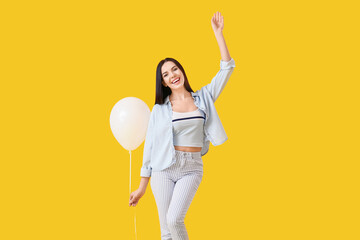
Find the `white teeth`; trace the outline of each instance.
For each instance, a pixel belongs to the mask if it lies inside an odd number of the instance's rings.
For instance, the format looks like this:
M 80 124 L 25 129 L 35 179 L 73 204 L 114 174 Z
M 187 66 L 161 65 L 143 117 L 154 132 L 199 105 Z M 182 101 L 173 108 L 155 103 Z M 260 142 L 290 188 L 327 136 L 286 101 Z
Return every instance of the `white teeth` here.
M 172 82 L 173 84 L 179 81 L 179 77 L 178 79 Z

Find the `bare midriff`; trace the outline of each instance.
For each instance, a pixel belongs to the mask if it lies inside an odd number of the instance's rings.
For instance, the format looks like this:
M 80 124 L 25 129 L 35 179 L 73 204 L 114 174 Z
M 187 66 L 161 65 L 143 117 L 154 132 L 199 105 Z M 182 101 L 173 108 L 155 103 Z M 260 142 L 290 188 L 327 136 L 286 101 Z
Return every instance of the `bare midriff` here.
M 201 149 L 203 148 L 199 147 L 192 147 L 178 146 L 174 146 L 175 148 L 175 150 L 189 152 L 201 152 Z

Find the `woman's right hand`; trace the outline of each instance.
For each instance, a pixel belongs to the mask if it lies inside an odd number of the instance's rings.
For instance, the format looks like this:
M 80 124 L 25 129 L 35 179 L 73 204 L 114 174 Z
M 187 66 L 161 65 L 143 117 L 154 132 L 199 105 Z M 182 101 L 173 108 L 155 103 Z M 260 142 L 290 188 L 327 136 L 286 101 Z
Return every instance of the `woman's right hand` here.
M 137 190 L 131 193 L 130 195 L 129 206 L 136 206 L 141 197 L 143 196 L 145 192 L 140 189 L 137 189 Z

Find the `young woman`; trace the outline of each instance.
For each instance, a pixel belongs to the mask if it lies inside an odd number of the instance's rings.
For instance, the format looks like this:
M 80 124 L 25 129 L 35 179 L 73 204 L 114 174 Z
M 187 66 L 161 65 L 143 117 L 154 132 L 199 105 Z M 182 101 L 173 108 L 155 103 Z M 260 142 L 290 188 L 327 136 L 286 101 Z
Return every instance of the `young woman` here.
M 230 56 L 222 32 L 224 25 L 223 17 L 217 11 L 212 18 L 211 23 L 221 52 L 220 70 L 210 83 L 194 93 L 190 86 L 185 71 L 180 63 L 172 58 L 166 58 L 158 63 L 156 77 L 156 100 L 151 112 L 144 146 L 143 163 L 140 175 L 141 179 L 139 188 L 130 194 L 129 206 L 136 206 L 140 198 L 145 194 L 146 188 L 151 177 L 150 185 L 157 205 L 159 215 L 161 235 L 161 240 L 182 240 L 189 239 L 184 222 L 185 216 L 202 179 L 203 173 L 203 167 L 202 156 L 208 152 L 210 142 L 215 146 L 222 144 L 228 139 L 215 108 L 214 103 L 224 88 L 235 67 L 235 62 Z

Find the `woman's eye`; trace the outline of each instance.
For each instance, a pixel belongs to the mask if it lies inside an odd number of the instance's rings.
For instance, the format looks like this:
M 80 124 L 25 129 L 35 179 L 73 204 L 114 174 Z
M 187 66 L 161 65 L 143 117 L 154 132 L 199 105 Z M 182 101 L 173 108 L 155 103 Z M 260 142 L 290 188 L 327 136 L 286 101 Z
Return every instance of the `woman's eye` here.
M 174 68 L 174 71 L 178 70 L 178 68 Z M 166 77 L 168 75 L 166 74 L 163 76 Z

